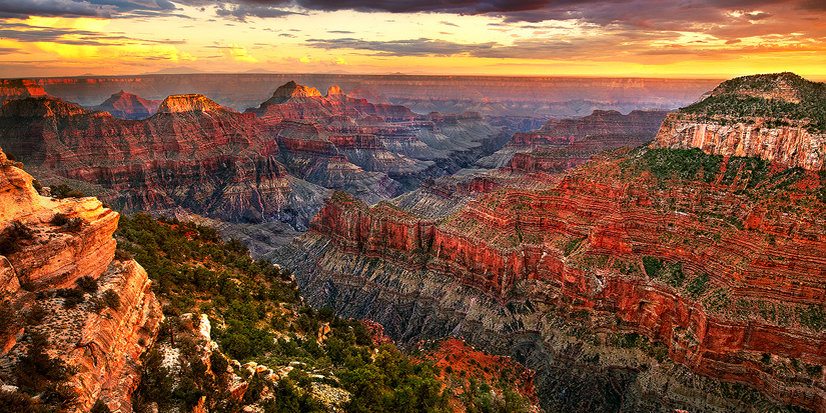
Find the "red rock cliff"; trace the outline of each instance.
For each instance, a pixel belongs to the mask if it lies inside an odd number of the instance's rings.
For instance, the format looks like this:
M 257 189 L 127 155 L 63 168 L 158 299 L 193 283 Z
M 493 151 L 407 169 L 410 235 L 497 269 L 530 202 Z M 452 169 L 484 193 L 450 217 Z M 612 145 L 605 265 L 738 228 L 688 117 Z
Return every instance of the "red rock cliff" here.
M 665 345 L 670 359 L 706 377 L 750 385 L 778 401 L 826 413 L 826 383 L 821 366 L 826 364 L 826 339 L 822 327 L 826 246 L 821 193 L 826 178 L 807 172 L 792 172 L 748 158 L 714 158 L 693 151 L 639 150 L 630 154 L 588 163 L 568 173 L 560 182 L 539 190 L 507 188 L 495 190 L 440 223 L 423 220 L 386 204 L 369 208 L 339 193 L 326 205 L 312 223 L 307 242 L 320 247 L 328 239 L 336 247 L 322 250 L 323 258 L 305 258 L 302 265 L 322 279 L 343 277 L 339 289 L 361 278 L 376 280 L 392 277 L 387 291 L 430 273 L 442 275 L 504 305 L 513 296 L 523 294 L 548 308 L 561 307 L 587 313 L 586 326 L 603 331 L 633 331 Z M 337 251 L 352 256 L 394 262 L 402 273 L 396 276 L 357 266 L 356 274 L 338 273 Z M 422 301 L 457 300 L 450 288 Z M 424 293 L 414 283 L 398 293 L 405 297 Z M 497 315 L 486 315 L 485 326 L 497 326 Z M 546 286 L 525 294 L 525 283 Z

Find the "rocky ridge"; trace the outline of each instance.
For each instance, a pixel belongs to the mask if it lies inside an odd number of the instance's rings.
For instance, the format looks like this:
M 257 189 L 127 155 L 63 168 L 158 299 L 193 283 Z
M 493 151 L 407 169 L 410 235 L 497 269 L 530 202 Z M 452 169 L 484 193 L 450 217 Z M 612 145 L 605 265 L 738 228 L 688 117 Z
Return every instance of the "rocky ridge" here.
M 51 97 L 36 81 L 29 79 L 0 79 L 0 104 L 8 100 L 19 99 L 30 97 L 40 98 L 41 97 Z
M 10 161 L 0 152 L 2 171 L 0 178 L 0 194 L 3 253 L 0 274 L 3 311 L 11 311 L 13 315 L 4 312 L 0 350 L 0 377 L 4 384 L 20 386 L 19 393 L 41 384 L 19 381 L 35 379 L 18 373 L 27 356 L 32 358 L 37 337 L 46 337 L 45 352 L 72 372 L 57 386 L 64 401 L 71 411 L 88 411 L 99 400 L 115 411 L 131 411 L 130 395 L 139 382 L 140 355 L 154 341 L 162 316 L 159 305 L 150 289 L 151 284 L 142 268 L 133 260 L 113 260 L 115 244 L 112 234 L 117 226 L 118 215 L 93 198 L 57 200 L 39 196 L 32 186 L 32 177 L 18 168 L 22 165 Z M 70 305 L 67 298 L 57 293 L 74 288 L 78 279 L 95 280 L 95 291 L 80 292 L 81 302 Z M 116 292 L 107 306 L 101 306 L 105 291 Z
M 284 222 L 296 230 L 305 230 L 311 217 L 317 212 L 329 190 L 344 190 L 369 203 L 389 199 L 417 186 L 424 179 L 451 173 L 504 143 L 507 131 L 487 125 L 480 117 L 436 115 L 420 118 L 405 108 L 388 105 L 373 105 L 364 100 L 347 98 L 339 88 L 331 87 L 326 97 L 293 82 L 279 88 L 262 107 L 267 109 L 260 119 L 253 113 L 240 114 L 197 94 L 169 96 L 159 104 L 155 115 L 136 121 L 121 120 L 102 111 L 89 111 L 72 104 L 46 97 L 14 100 L 0 107 L 0 144 L 46 176 L 89 182 L 104 188 L 96 193 L 106 201 L 127 212 L 184 208 L 195 214 L 236 223 Z

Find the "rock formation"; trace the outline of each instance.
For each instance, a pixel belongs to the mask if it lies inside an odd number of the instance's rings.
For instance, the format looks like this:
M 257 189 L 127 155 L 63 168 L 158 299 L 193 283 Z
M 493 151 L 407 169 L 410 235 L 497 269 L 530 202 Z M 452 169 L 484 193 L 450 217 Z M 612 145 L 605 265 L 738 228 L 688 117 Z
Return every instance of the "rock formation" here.
M 107 112 L 118 118 L 134 120 L 147 118 L 152 115 L 157 111 L 161 101 L 147 100 L 133 94 L 122 91 L 114 94 L 106 100 L 94 108 L 94 110 Z
M 364 100 L 347 98 L 339 88 L 331 87 L 325 98 L 316 90 L 292 82 L 278 88 L 271 99 L 261 105 L 259 118 L 252 113 L 238 114 L 199 94 L 171 95 L 158 105 L 155 115 L 138 121 L 124 121 L 101 111 L 89 111 L 72 104 L 46 97 L 15 100 L 0 107 L 0 144 L 27 163 L 59 177 L 91 182 L 109 191 L 98 196 L 125 211 L 170 211 L 181 207 L 193 213 L 235 223 L 287 222 L 295 230 L 305 230 L 311 217 L 320 209 L 324 197 L 332 190 L 344 190 L 369 203 L 385 200 L 417 187 L 425 179 L 450 173 L 497 149 L 507 138 L 506 131 L 486 124 L 477 114 L 417 116 L 404 107 L 371 104 Z M 112 106 L 127 103 L 145 105 L 136 96 L 120 93 L 113 96 Z M 122 107 L 127 112 L 138 114 L 136 106 Z
M 160 306 L 151 291 L 151 284 L 142 268 L 133 260 L 113 260 L 116 245 L 112 235 L 116 228 L 119 215 L 92 198 L 57 200 L 39 196 L 31 184 L 33 179 L 0 151 L 0 211 L 0 225 L 3 250 L 0 293 L 4 308 L 13 310 L 13 316 L 4 315 L 4 327 L 0 333 L 0 379 L 6 385 L 21 385 L 20 365 L 31 352 L 37 336 L 46 338 L 46 354 L 64 364 L 69 372 L 62 395 L 73 411 L 86 412 L 100 399 L 114 411 L 131 412 L 130 396 L 140 380 L 140 355 L 155 339 L 162 316 Z M 80 278 L 86 279 L 87 290 L 73 289 Z M 94 280 L 95 288 L 89 288 L 89 280 Z M 67 291 L 77 291 L 77 294 L 63 294 Z
M 306 74 L 300 75 L 268 74 L 191 74 L 181 75 L 108 76 L 104 77 L 38 79 L 37 83 L 51 94 L 85 106 L 95 106 L 123 88 L 148 99 L 160 100 L 172 94 L 200 93 L 222 105 L 241 110 L 258 105 L 272 96 L 271 85 L 282 85 L 290 81 L 314 86 L 321 91 L 338 84 L 351 98 L 366 98 L 369 102 L 402 105 L 417 113 L 452 113 L 477 112 L 486 117 L 525 117 L 534 119 L 565 118 L 585 116 L 596 110 L 616 110 L 627 113 L 633 110 L 649 110 L 655 108 L 669 110 L 688 105 L 720 82 L 713 79 L 680 79 L 468 76 L 342 75 Z M 536 127 L 523 128 L 530 131 Z
M 116 191 L 116 197 L 106 200 L 127 211 L 155 210 L 182 207 L 197 213 L 233 222 L 255 222 L 281 220 L 301 229 L 317 210 L 327 190 L 291 175 L 281 162 L 281 153 L 270 129 L 252 115 L 233 113 L 198 94 L 167 97 L 153 117 L 140 121 L 127 121 L 115 118 L 104 112 L 91 112 L 64 102 L 47 99 L 27 99 L 8 102 L 0 108 L 0 128 L 5 132 L 0 141 L 22 160 L 64 177 L 92 182 Z
M 826 152 L 826 114 L 823 109 L 826 104 L 826 84 L 808 81 L 791 73 L 773 74 L 742 77 L 726 81 L 712 91 L 705 99 L 668 116 L 657 136 L 657 146 L 667 148 L 700 148 L 706 153 L 727 156 L 751 156 L 773 161 L 782 165 L 820 171 L 826 167 L 824 156 Z
M 353 99 L 345 96 L 337 86 L 332 86 L 325 97 L 317 89 L 296 84 L 293 80 L 276 89 L 271 98 L 264 102 L 257 108 L 249 108 L 246 112 L 255 113 L 262 118 L 271 120 L 286 119 L 310 119 L 322 121 L 332 116 L 341 115 L 356 117 L 361 117 L 369 115 L 377 115 L 389 120 L 412 120 L 416 115 L 404 106 L 399 106 L 383 104 L 373 104 L 364 99 Z
M 489 185 L 479 185 L 486 193 L 453 210 L 431 196 L 418 203 L 405 196 L 395 202 L 416 209 L 415 215 L 387 202 L 369 208 L 341 192 L 334 195 L 311 224 L 310 232 L 272 256 L 293 269 L 309 303 L 334 308 L 339 315 L 371 318 L 383 324 L 389 337 L 406 342 L 455 334 L 499 354 L 508 354 L 537 372 L 535 383 L 544 408 L 563 411 L 757 411 L 786 403 L 826 413 L 826 335 L 826 288 L 822 282 L 825 252 L 823 215 L 826 177 L 811 170 L 788 168 L 774 156 L 763 159 L 707 154 L 697 149 L 664 149 L 660 138 L 649 148 L 623 149 L 596 155 L 593 160 L 558 177 L 514 168 L 514 178 L 498 179 L 509 171 L 497 171 Z M 666 120 L 660 135 L 672 130 Z M 798 95 L 784 91 L 785 100 Z M 430 193 L 439 192 L 435 180 Z

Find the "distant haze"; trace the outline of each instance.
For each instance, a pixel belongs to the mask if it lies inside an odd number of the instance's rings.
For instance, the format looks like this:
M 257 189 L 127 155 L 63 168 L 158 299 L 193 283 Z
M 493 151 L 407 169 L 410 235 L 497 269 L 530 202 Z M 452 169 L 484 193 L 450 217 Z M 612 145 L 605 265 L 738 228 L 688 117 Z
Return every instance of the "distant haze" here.
M 419 113 L 439 112 L 446 113 L 458 113 L 473 111 L 492 116 L 565 117 L 576 117 L 588 115 L 595 109 L 609 109 L 627 113 L 633 110 L 658 109 L 672 110 L 697 101 L 702 94 L 711 90 L 719 83 L 719 79 L 602 78 L 550 77 L 452 76 L 401 76 L 274 74 L 231 74 L 153 75 L 93 78 L 44 78 L 37 81 L 47 92 L 62 99 L 89 107 L 96 106 L 121 89 L 147 99 L 160 100 L 171 94 L 200 93 L 221 104 L 240 110 L 257 106 L 270 97 L 276 88 L 292 80 L 303 85 L 314 87 L 323 92 L 333 85 L 339 85 L 344 92 L 358 98 L 404 105 Z

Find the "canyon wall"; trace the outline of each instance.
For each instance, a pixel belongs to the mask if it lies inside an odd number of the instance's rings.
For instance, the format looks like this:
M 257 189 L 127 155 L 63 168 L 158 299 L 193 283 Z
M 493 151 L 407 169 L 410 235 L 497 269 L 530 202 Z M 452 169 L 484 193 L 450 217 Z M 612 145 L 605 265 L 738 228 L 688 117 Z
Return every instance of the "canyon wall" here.
M 822 366 L 826 361 L 823 309 L 824 227 L 821 217 L 823 178 L 808 171 L 777 169 L 766 161 L 708 156 L 696 150 L 639 149 L 619 151 L 579 167 L 541 188 L 503 187 L 490 192 L 443 219 L 421 219 L 387 203 L 370 208 L 338 192 L 313 221 L 310 231 L 274 257 L 294 269 L 300 285 L 312 305 L 329 306 L 345 316 L 372 318 L 382 323 L 391 337 L 406 342 L 446 335 L 460 335 L 480 346 L 515 357 L 537 372 L 536 384 L 544 407 L 571 411 L 611 411 L 622 410 L 759 411 L 763 398 L 747 389 L 751 386 L 779 404 L 793 404 L 821 412 L 826 411 L 826 394 Z
M 780 73 L 740 77 L 723 82 L 700 101 L 668 116 L 657 136 L 656 146 L 666 148 L 701 148 L 705 153 L 726 156 L 750 156 L 772 161 L 787 167 L 798 167 L 810 170 L 824 170 L 823 154 L 826 148 L 826 84 L 807 80 L 792 73 Z

